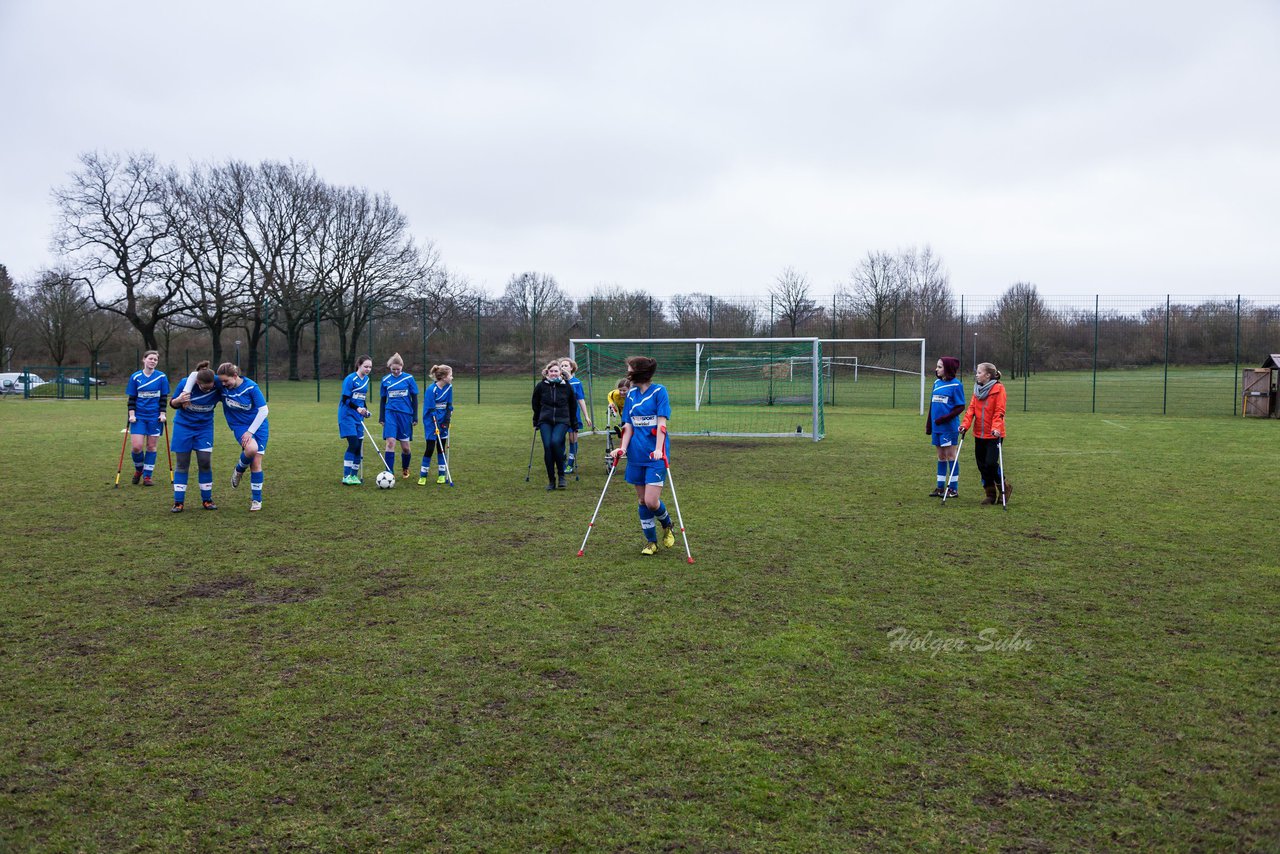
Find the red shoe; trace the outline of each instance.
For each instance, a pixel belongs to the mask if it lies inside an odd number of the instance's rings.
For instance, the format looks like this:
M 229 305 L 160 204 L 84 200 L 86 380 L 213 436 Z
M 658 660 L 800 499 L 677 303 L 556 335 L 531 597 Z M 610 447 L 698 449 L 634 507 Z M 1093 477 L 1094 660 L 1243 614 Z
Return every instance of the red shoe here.
M 153 486 L 153 481 L 151 476 L 145 476 L 142 481 L 142 485 L 147 487 Z
M 175 502 L 171 510 L 171 513 L 180 513 L 184 511 L 184 502 Z
M 203 500 L 202 505 L 203 509 L 208 510 L 218 510 L 217 505 L 211 500 Z
M 138 485 L 142 477 L 142 469 L 136 469 L 133 475 L 132 480 L 132 485 Z

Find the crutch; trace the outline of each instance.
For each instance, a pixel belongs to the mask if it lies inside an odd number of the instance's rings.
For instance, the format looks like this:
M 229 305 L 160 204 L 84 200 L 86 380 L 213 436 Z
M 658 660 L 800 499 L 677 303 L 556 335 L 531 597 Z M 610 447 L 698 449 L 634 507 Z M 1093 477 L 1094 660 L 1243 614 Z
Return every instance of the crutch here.
M 694 563 L 691 553 L 684 524 L 682 518 L 672 474 L 668 460 L 664 455 L 664 462 L 666 466 L 667 479 L 670 484 L 673 498 L 677 514 L 677 519 L 686 550 L 687 563 L 692 564 Z
M 616 461 L 615 459 L 612 466 L 611 466 L 599 499 L 580 548 L 577 554 L 578 558 L 584 556 L 585 547 L 590 534 L 593 528 L 601 506 L 610 484 L 612 477 L 616 470 Z
M 375 450 L 375 454 L 384 464 L 386 471 L 391 472 L 394 478 L 394 473 L 387 464 L 384 456 L 379 452 L 377 443 L 369 430 L 366 423 L 362 419 L 362 425 L 365 435 L 373 446 Z M 364 456 L 362 453 L 361 460 L 361 468 L 362 468 Z
M 949 469 L 942 497 L 942 504 L 944 504 L 949 494 L 954 472 L 958 462 L 963 445 L 964 437 L 962 433 L 958 445 L 957 444 L 956 454 Z
M 446 481 L 447 485 L 451 487 L 454 486 L 451 475 L 448 458 L 448 454 L 445 445 L 445 440 L 441 438 L 437 421 L 433 417 L 433 427 L 435 434 L 437 447 L 440 457 L 444 464 Z
M 129 439 L 128 421 L 126 422 L 120 455 L 114 487 L 118 489 L 120 477 L 122 472 L 123 458 Z
M 167 418 L 162 424 L 162 432 L 164 436 L 165 445 L 169 468 L 171 485 L 174 481 L 174 469 L 172 456 L 167 428 Z
M 532 461 L 533 461 L 534 446 L 538 433 L 538 429 L 535 425 L 533 429 L 533 433 L 531 436 L 531 440 L 529 454 L 529 461 L 525 481 L 530 482 Z
M 1005 479 L 1003 467 L 1002 440 L 997 438 L 999 487 L 1002 506 L 1005 512 L 1007 512 L 1007 498 L 1005 486 Z

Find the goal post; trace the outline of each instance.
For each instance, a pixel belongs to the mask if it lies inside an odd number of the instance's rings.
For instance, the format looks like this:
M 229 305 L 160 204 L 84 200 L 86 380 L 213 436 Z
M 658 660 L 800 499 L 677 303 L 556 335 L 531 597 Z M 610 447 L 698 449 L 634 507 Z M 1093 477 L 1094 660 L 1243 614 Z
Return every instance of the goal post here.
M 626 371 L 625 359 L 637 355 L 650 356 L 659 362 L 654 381 L 666 387 L 674 411 L 669 431 L 674 435 L 808 438 L 816 442 L 823 437 L 824 377 L 821 339 L 808 337 L 790 338 L 726 338 L 570 339 L 570 356 L 578 364 L 592 416 Z
M 844 400 L 852 400 L 863 406 L 897 408 L 900 395 L 903 403 L 918 396 L 918 414 L 923 415 L 927 408 L 929 381 L 926 350 L 927 342 L 925 338 L 873 338 L 867 339 L 827 338 L 821 340 L 824 355 L 823 370 L 829 403 L 836 404 L 838 389 Z

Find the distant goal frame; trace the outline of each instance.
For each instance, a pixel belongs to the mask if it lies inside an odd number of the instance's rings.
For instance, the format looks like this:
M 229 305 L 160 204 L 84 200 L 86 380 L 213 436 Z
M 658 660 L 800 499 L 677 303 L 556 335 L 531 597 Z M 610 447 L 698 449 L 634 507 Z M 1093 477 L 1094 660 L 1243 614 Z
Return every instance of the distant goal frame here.
M 819 340 L 824 349 L 829 345 L 852 344 L 905 344 L 918 342 L 920 349 L 920 371 L 919 414 L 923 416 L 926 410 L 927 386 L 927 339 L 923 338 L 824 338 Z

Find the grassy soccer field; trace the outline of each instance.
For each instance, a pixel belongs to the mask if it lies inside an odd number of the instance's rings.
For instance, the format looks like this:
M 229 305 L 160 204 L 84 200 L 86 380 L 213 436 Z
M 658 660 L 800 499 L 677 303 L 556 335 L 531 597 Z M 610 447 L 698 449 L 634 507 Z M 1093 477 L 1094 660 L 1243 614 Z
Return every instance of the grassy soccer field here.
M 633 493 L 615 481 L 584 558 L 574 557 L 604 480 L 601 437 L 584 439 L 582 478 L 557 494 L 543 491 L 539 455 L 525 484 L 530 438 L 527 381 L 486 384 L 482 406 L 460 385 L 454 426 L 456 487 L 372 487 L 342 487 L 334 387 L 272 385 L 265 511 L 249 515 L 247 487 L 228 488 L 234 443 L 217 415 L 215 511 L 170 515 L 166 472 L 156 488 L 113 487 L 124 402 L 0 401 L 0 479 L 4 492 L 0 643 L 0 849 L 354 849 L 616 850 L 1231 849 L 1280 847 L 1280 716 L 1276 712 L 1280 575 L 1274 531 L 1276 421 L 1011 413 L 1005 463 L 1016 490 L 1009 512 L 980 507 L 971 454 L 965 448 L 959 501 L 932 500 L 933 455 L 914 410 L 827 409 L 825 441 L 685 439 L 673 446 L 676 484 L 696 563 L 687 566 L 680 547 L 643 559 Z

